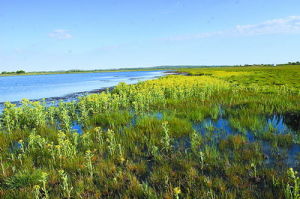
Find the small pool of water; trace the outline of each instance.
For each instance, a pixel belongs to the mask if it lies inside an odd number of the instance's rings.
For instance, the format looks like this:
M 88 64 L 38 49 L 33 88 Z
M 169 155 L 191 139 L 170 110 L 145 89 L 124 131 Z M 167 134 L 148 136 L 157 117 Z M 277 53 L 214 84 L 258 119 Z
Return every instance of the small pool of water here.
M 272 146 L 270 142 L 266 141 L 262 141 L 259 137 L 255 136 L 255 133 L 249 130 L 246 132 L 240 132 L 232 127 L 231 126 L 229 120 L 222 118 L 216 119 L 218 120 L 206 119 L 201 122 L 193 124 L 193 129 L 200 133 L 204 136 L 208 134 L 208 132 L 212 140 L 224 139 L 230 135 L 234 135 L 241 134 L 245 136 L 249 142 L 254 142 L 256 141 L 261 142 L 262 149 L 267 158 L 266 161 L 270 164 L 276 163 L 277 159 L 283 158 L 286 164 L 290 167 L 297 167 L 300 156 L 300 144 L 293 143 L 289 146 L 285 147 L 276 146 Z M 268 131 L 271 126 L 274 134 L 297 133 L 285 123 L 285 117 L 281 115 L 274 115 L 274 116 L 266 118 L 266 123 L 261 132 L 257 133 L 263 133 Z

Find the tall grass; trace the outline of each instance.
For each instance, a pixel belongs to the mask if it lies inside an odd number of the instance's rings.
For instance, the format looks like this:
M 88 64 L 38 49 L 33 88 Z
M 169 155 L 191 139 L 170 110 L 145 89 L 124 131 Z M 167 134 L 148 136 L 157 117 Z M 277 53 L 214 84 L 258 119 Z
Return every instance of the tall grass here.
M 299 83 L 294 75 L 300 72 L 299 66 L 283 66 L 277 68 L 265 67 L 190 69 L 185 69 L 190 75 L 172 75 L 131 85 L 121 83 L 112 90 L 82 97 L 76 102 L 62 102 L 55 106 L 47 106 L 42 102 L 22 101 L 22 105 L 17 107 L 10 103 L 5 103 L 5 108 L 0 117 L 0 198 L 6 198 L 297 198 L 299 194 L 298 170 L 300 165 L 296 163 L 291 171 L 288 159 L 283 154 L 293 145 L 297 144 L 298 136 L 296 131 L 278 132 L 277 127 L 271 127 L 267 120 L 269 116 L 300 112 L 300 100 Z M 194 126 L 206 119 L 210 119 L 210 123 L 205 125 L 200 134 Z M 79 133 L 72 128 L 74 123 L 79 124 L 84 131 Z M 228 121 L 229 127 L 217 126 L 220 119 Z M 272 150 L 267 150 L 265 146 L 270 146 Z M 249 134 L 254 137 L 251 141 Z

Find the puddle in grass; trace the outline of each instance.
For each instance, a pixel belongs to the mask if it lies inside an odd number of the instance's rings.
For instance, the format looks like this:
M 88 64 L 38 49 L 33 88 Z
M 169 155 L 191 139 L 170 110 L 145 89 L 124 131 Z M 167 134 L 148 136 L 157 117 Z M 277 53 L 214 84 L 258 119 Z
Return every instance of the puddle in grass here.
M 195 130 L 203 135 L 204 135 L 209 131 L 210 131 L 216 135 L 217 135 L 221 132 L 223 134 L 228 135 L 233 133 L 234 132 L 232 128 L 230 126 L 228 120 L 221 118 L 215 121 L 211 119 L 204 119 L 202 122 L 193 124 L 193 126 L 194 130 Z
M 288 155 L 287 164 L 291 167 L 298 167 L 298 171 L 300 168 L 299 169 L 300 164 L 299 166 L 300 150 L 300 145 L 298 144 L 293 144 L 288 150 Z
M 292 167 L 296 169 L 294 170 L 300 171 L 299 163 L 300 151 L 300 145 L 298 144 L 293 144 L 289 147 L 287 148 L 277 147 L 273 147 L 268 143 L 263 141 L 262 146 L 262 150 L 264 154 L 266 157 L 265 161 L 266 165 L 272 167 L 275 165 L 285 165 L 288 167 Z
M 293 144 L 288 147 L 273 147 L 269 142 L 265 141 L 261 141 L 261 139 L 255 136 L 253 132 L 249 131 L 245 133 L 240 132 L 231 127 L 230 122 L 226 119 L 220 118 L 216 120 L 208 119 L 204 119 L 202 122 L 193 124 L 193 129 L 195 130 L 203 136 L 211 136 L 210 139 L 215 140 L 225 139 L 230 135 L 234 135 L 241 134 L 245 136 L 249 142 L 253 142 L 257 141 L 261 142 L 262 150 L 264 154 L 269 158 L 266 159 L 266 163 L 271 165 L 276 163 L 280 160 L 285 163 L 288 167 L 300 167 L 298 159 L 300 158 L 300 144 Z M 281 115 L 275 115 L 266 119 L 266 125 L 262 128 L 262 132 L 265 132 L 269 130 L 270 126 L 274 129 L 276 135 L 277 134 L 296 133 L 290 126 L 285 123 L 287 121 L 285 117 Z M 287 120 L 291 122 L 291 119 Z M 295 127 L 295 124 L 292 126 Z
M 195 131 L 199 133 L 203 136 L 207 136 L 211 139 L 211 143 L 216 143 L 222 139 L 226 139 L 230 135 L 234 135 L 241 134 L 245 136 L 249 142 L 260 142 L 262 147 L 262 151 L 266 157 L 265 163 L 268 165 L 279 164 L 278 162 L 282 161 L 286 166 L 296 168 L 300 167 L 298 159 L 300 158 L 300 144 L 293 144 L 288 147 L 276 147 L 272 146 L 270 142 L 264 141 L 257 137 L 253 132 L 249 130 L 245 132 L 240 132 L 232 127 L 229 121 L 221 116 L 220 114 L 220 118 L 216 120 L 210 119 L 208 118 L 199 123 L 194 123 L 192 126 Z M 274 130 L 274 133 L 277 134 L 296 133 L 295 131 L 298 127 L 298 123 L 293 119 L 287 118 L 283 115 L 274 115 L 270 117 L 266 117 L 266 122 L 264 126 L 261 131 L 264 132 L 268 132 L 271 126 Z M 182 137 L 184 138 L 174 139 L 174 148 L 179 149 L 190 148 L 190 141 L 188 137 Z M 83 132 L 82 126 L 74 121 L 72 128 L 76 133 L 82 134 Z M 133 116 L 128 125 L 136 126 L 137 121 L 140 116 L 132 112 Z M 147 116 L 154 117 L 160 120 L 163 120 L 164 114 L 160 112 L 155 113 L 147 114 Z M 289 122 L 288 124 L 285 122 Z
M 83 130 L 82 125 L 81 125 L 76 122 L 74 122 L 71 127 L 71 129 L 81 135 L 82 133 L 83 135 Z
M 285 124 L 284 119 L 285 118 L 281 115 L 277 116 L 279 115 L 275 115 L 267 119 L 267 125 L 264 129 L 266 132 L 269 128 L 269 126 L 271 126 L 276 129 L 276 132 L 281 133 L 285 133 L 290 131 L 289 127 Z

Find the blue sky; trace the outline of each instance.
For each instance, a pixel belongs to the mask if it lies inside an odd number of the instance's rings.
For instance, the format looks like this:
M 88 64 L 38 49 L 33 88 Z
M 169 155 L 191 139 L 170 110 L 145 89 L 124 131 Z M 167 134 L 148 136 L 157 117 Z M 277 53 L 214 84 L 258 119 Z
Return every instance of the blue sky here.
M 21 69 L 28 71 L 40 71 L 78 69 L 101 69 L 127 67 L 142 67 L 162 65 L 219 65 L 269 63 L 281 63 L 300 60 L 300 0 L 125 0 L 25 0 L 0 0 L 0 71 L 11 71 Z

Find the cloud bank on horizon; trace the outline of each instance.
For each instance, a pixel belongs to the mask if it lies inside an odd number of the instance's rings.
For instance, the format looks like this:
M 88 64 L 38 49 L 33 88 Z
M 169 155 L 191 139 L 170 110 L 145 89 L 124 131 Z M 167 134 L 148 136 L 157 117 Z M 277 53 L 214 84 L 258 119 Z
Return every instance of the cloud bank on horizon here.
M 167 38 L 164 38 L 165 40 L 176 41 L 196 39 L 221 36 L 252 36 L 261 35 L 284 34 L 300 34 L 300 16 L 289 16 L 287 17 L 278 19 L 274 19 L 262 22 L 262 23 L 247 25 L 237 25 L 233 28 L 232 29 L 224 30 L 213 32 L 207 32 L 196 34 L 189 35 L 185 35 L 171 36 Z

